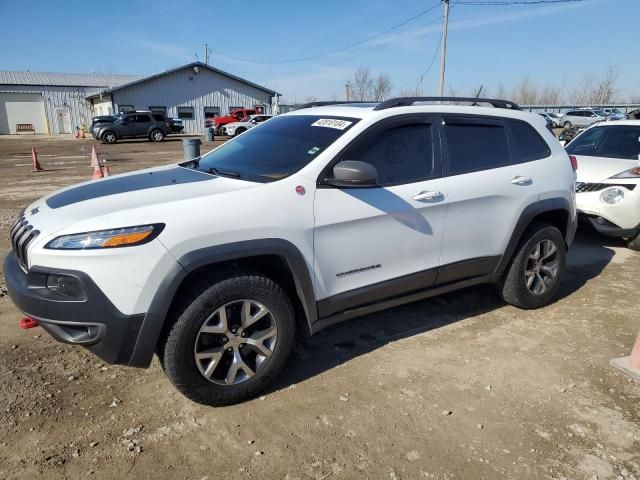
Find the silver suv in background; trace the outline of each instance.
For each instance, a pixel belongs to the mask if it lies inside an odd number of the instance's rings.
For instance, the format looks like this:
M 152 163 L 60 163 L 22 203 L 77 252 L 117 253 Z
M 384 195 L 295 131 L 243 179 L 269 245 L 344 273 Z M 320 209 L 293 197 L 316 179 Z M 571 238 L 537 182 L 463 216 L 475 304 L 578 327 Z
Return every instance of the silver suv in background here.
M 560 118 L 560 126 L 567 128 L 575 127 L 582 128 L 589 126 L 597 122 L 606 120 L 606 115 L 598 111 L 585 109 L 583 110 L 573 110 L 566 113 Z

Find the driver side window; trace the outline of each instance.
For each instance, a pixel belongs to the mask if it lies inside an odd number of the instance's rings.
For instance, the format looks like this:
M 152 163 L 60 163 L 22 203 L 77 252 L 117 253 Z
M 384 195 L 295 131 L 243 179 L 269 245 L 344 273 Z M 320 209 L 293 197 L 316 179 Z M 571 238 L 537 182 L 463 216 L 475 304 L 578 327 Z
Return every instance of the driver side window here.
M 384 130 L 380 130 L 358 142 L 347 150 L 342 156 L 342 160 L 357 160 L 371 164 L 377 169 L 379 184 L 385 186 L 412 183 L 435 177 L 432 124 L 418 122 L 393 126 Z

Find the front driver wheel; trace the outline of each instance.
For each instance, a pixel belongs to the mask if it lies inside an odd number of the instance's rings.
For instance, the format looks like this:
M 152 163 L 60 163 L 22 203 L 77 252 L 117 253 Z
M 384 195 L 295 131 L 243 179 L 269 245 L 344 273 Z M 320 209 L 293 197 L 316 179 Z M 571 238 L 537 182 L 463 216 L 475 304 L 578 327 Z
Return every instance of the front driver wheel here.
M 557 228 L 551 225 L 543 223 L 533 223 L 525 233 L 516 251 L 513 259 L 499 286 L 501 296 L 505 302 L 523 309 L 535 309 L 549 304 L 557 292 L 564 273 L 566 261 L 566 250 L 563 236 Z
M 283 368 L 293 346 L 295 326 L 293 308 L 285 291 L 274 281 L 257 273 L 247 272 L 224 277 L 183 303 L 176 313 L 178 317 L 168 333 L 164 345 L 160 349 L 161 363 L 169 379 L 180 392 L 195 402 L 213 406 L 221 406 L 241 402 L 259 395 Z
M 103 133 L 102 138 L 103 142 L 108 144 L 112 144 L 116 143 L 117 139 L 117 137 L 115 133 L 110 131 Z

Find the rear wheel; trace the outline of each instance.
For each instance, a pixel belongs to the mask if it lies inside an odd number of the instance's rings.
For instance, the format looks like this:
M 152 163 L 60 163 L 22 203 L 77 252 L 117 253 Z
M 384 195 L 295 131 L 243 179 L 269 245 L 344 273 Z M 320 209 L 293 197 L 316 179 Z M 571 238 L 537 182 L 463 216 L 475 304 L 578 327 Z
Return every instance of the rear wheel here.
M 102 138 L 103 143 L 112 144 L 116 143 L 117 139 L 115 132 L 109 131 L 103 133 Z
M 559 288 L 564 272 L 566 261 L 566 249 L 562 234 L 556 227 L 543 223 L 533 223 L 525 233 L 510 265 L 499 285 L 500 293 L 505 302 L 520 308 L 527 309 L 539 308 L 550 303 Z
M 155 142 L 159 142 L 163 140 L 164 138 L 164 134 L 161 130 L 157 129 L 153 130 L 150 134 L 150 139 Z
M 168 333 L 159 353 L 163 367 L 169 379 L 180 392 L 195 402 L 215 406 L 221 406 L 240 402 L 259 395 L 282 369 L 293 347 L 295 328 L 293 308 L 284 290 L 272 280 L 259 274 L 248 272 L 228 276 L 211 285 L 184 302 L 184 306 L 175 313 L 179 316 Z
M 239 135 L 246 131 L 246 129 L 244 128 L 238 128 L 237 130 L 236 128 L 235 135 L 233 136 L 237 136 Z

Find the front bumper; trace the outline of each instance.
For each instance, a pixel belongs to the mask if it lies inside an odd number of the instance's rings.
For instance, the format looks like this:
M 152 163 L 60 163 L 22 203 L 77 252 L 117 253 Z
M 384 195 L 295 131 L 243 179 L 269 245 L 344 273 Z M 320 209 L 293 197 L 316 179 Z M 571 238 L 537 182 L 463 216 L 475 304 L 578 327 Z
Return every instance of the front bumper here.
M 38 321 L 47 332 L 61 342 L 84 346 L 107 363 L 115 364 L 132 365 L 131 359 L 145 315 L 126 315 L 121 313 L 109 300 L 87 274 L 78 271 L 33 267 L 27 273 L 20 267 L 16 255 L 12 252 L 6 258 L 4 264 L 4 272 L 8 293 L 14 303 L 22 312 Z M 53 274 L 75 277 L 80 283 L 84 292 L 83 298 L 73 299 L 59 294 L 46 287 L 47 276 Z
M 576 196 L 577 209 L 581 217 L 588 220 L 596 231 L 609 236 L 626 238 L 633 237 L 640 231 L 640 185 L 635 185 L 631 182 L 616 184 L 612 183 L 592 184 L 596 189 L 592 191 L 578 192 Z M 602 193 L 610 187 L 620 188 L 624 191 L 625 195 L 623 200 L 616 204 L 606 204 L 601 199 Z

